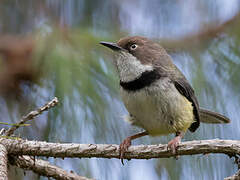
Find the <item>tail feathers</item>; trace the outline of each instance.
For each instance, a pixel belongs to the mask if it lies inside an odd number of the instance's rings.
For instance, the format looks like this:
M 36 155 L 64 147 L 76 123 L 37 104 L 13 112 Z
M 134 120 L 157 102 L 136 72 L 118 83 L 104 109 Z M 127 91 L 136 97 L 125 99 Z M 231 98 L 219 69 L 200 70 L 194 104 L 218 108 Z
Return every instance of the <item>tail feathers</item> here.
M 220 124 L 221 123 L 230 123 L 230 119 L 218 113 L 209 111 L 210 110 L 200 109 L 200 121 L 204 123 Z

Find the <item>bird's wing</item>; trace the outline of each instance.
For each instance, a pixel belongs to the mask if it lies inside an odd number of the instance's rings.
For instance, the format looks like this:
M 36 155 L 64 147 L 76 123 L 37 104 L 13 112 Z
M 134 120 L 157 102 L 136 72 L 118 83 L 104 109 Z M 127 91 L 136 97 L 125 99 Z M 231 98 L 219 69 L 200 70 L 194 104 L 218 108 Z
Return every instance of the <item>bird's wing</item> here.
M 193 122 L 189 129 L 192 133 L 193 132 L 199 127 L 200 123 L 200 115 L 199 105 L 196 96 L 194 95 L 194 91 L 190 84 L 188 82 L 184 75 L 181 72 L 174 64 L 172 61 L 170 56 L 166 53 L 163 54 L 165 55 L 158 56 L 158 58 L 153 59 L 153 63 L 155 68 L 157 68 L 159 73 L 160 73 L 161 77 L 167 76 L 171 79 L 175 86 L 178 91 L 192 103 L 194 116 L 196 120 L 197 121 Z
M 193 112 L 196 120 L 189 128 L 190 131 L 193 132 L 199 127 L 200 123 L 200 114 L 199 105 L 196 96 L 195 96 L 193 88 L 191 86 L 183 76 L 182 78 L 176 79 L 173 80 L 175 86 L 178 91 L 192 103 L 193 108 Z

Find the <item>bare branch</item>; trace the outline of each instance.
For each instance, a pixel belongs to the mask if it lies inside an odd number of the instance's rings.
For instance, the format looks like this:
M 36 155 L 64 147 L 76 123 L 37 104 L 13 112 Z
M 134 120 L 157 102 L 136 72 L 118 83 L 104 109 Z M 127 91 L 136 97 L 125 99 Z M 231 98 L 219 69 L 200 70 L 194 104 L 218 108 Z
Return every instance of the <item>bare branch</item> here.
M 36 173 L 43 176 L 48 177 L 50 177 L 61 180 L 90 180 L 90 179 L 85 177 L 79 176 L 78 175 L 74 173 L 68 172 L 56 166 L 52 165 L 48 162 L 40 159 L 35 159 L 31 158 L 28 156 L 18 156 L 20 157 L 11 156 L 10 160 L 10 164 L 21 168 L 27 170 L 31 170 Z
M 68 172 L 43 160 L 33 160 L 28 156 L 37 156 L 69 158 L 82 158 L 86 157 L 89 158 L 93 157 L 108 158 L 119 158 L 119 146 L 112 144 L 107 145 L 101 144 L 79 144 L 67 143 L 63 144 L 59 143 L 50 143 L 38 141 L 30 141 L 19 139 L 3 138 L 7 136 L 0 136 L 0 149 L 2 145 L 5 149 L 5 152 L 8 152 L 10 159 L 10 163 L 24 169 L 31 170 L 41 175 L 58 179 L 88 179 Z M 240 155 L 240 141 L 232 140 L 220 140 L 216 139 L 214 140 L 191 141 L 182 143 L 178 148 L 177 155 L 191 155 L 198 154 L 217 153 L 221 153 L 232 156 L 236 155 Z M 142 145 L 138 146 L 131 146 L 125 155 L 125 159 L 140 159 L 161 158 L 173 157 L 177 156 L 167 149 L 167 145 Z M 43 112 L 56 105 L 59 101 L 55 97 L 53 100 L 37 110 L 31 112 L 20 121 L 18 125 L 14 126 L 7 131 L 5 135 L 9 136 L 21 125 L 34 118 Z M 238 173 L 228 178 L 232 179 L 239 176 L 239 171 Z M 0 165 L 4 161 L 0 160 Z
M 40 175 L 42 175 L 48 177 L 52 177 L 56 179 L 65 180 L 88 180 L 88 178 L 83 177 L 79 176 L 76 174 L 70 173 L 56 166 L 52 165 L 48 162 L 43 160 L 34 160 L 32 159 L 28 156 L 10 156 L 11 158 L 11 164 L 22 168 L 27 170 L 31 170 Z M 58 104 L 58 99 L 55 97 L 54 99 L 43 106 L 34 111 L 31 112 L 22 118 L 20 122 L 16 125 L 13 126 L 3 134 L 6 136 L 4 137 L 12 135 L 16 129 L 17 129 L 28 121 L 33 119 L 37 116 L 41 114 L 42 112 L 46 111 L 55 106 Z
M 7 164 L 8 162 L 7 154 L 7 150 L 4 145 L 0 144 L 0 179 L 3 180 L 7 180 L 8 178 Z
M 11 155 L 19 155 L 42 156 L 48 157 L 71 158 L 90 158 L 94 157 L 103 158 L 119 158 L 119 146 L 112 144 L 83 144 L 63 143 L 65 144 L 57 143 L 51 143 L 36 141 L 19 140 L 0 138 L 0 143 L 3 144 Z M 211 140 L 205 140 L 184 142 L 180 144 L 176 155 L 192 155 L 199 154 L 220 153 L 232 156 L 240 155 L 240 141 L 234 140 L 224 140 L 215 139 Z M 126 152 L 125 157 L 127 159 L 140 159 L 161 158 L 166 158 L 173 157 L 177 156 L 167 149 L 167 145 L 160 145 L 148 145 L 130 146 L 129 150 Z M 236 173 L 232 178 L 239 176 Z
M 66 171 L 56 166 L 52 165 L 48 162 L 43 160 L 37 160 L 34 162 L 31 158 L 27 156 L 21 157 L 17 156 L 15 157 L 11 156 L 11 162 L 14 166 L 15 165 L 24 169 L 31 170 L 39 174 L 44 176 L 51 177 L 59 179 L 73 179 L 86 180 L 87 178 L 79 176 L 75 174 L 69 173 Z M 8 130 L 6 131 L 5 136 L 9 136 L 13 134 L 16 129 L 17 129 L 28 121 L 33 119 L 37 116 L 41 114 L 42 112 L 46 111 L 55 106 L 58 104 L 58 99 L 55 97 L 54 99 L 43 106 L 34 111 L 31 112 L 22 118 L 22 119 L 18 124 L 13 126 Z
M 9 154 L 16 155 L 44 156 L 49 157 L 54 157 L 85 158 L 97 157 L 106 158 L 119 158 L 119 146 L 111 144 L 103 145 L 105 144 L 88 144 L 58 143 L 52 143 L 37 141 L 17 140 L 1 138 L 0 143 L 4 145 L 7 149 Z M 234 140 L 223 140 L 216 139 L 212 140 L 208 140 L 194 141 L 185 142 L 181 143 L 176 154 L 181 155 L 190 155 L 212 153 L 221 153 L 225 154 L 230 155 L 240 154 L 240 141 Z M 131 146 L 125 155 L 126 159 L 139 159 L 162 158 L 174 157 L 177 156 L 167 149 L 167 145 L 158 144 L 160 145 L 147 145 Z
M 22 125 L 26 123 L 28 121 L 33 119 L 37 116 L 53 107 L 57 105 L 59 101 L 58 100 L 56 97 L 54 99 L 43 106 L 34 111 L 32 111 L 28 114 L 22 118 L 18 124 L 13 126 L 9 129 L 6 131 L 5 135 L 8 136 L 12 135 L 16 129 L 17 129 Z

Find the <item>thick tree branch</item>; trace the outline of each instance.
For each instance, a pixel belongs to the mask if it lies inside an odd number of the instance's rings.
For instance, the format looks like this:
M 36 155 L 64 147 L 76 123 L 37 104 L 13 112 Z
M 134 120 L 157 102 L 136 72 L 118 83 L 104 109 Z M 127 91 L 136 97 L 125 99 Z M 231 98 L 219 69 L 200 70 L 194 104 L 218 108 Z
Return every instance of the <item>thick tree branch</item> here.
M 119 146 L 112 144 L 88 144 L 58 143 L 50 143 L 38 141 L 16 140 L 12 139 L 0 138 L 0 143 L 6 147 L 9 154 L 14 155 L 44 156 L 46 157 L 75 158 L 89 158 L 93 157 L 104 158 L 119 158 Z M 177 155 L 192 155 L 199 154 L 220 153 L 232 156 L 240 155 L 240 141 L 234 140 L 224 140 L 214 139 L 212 140 L 205 140 L 184 142 L 180 144 L 179 149 L 178 147 Z M 177 156 L 170 151 L 172 150 L 168 150 L 166 145 L 158 144 L 160 145 L 147 145 L 131 146 L 125 155 L 126 159 L 140 159 L 161 158 L 166 158 L 173 157 Z M 27 160 L 23 160 L 24 165 L 21 165 L 22 168 L 31 166 L 31 168 L 28 168 L 39 174 L 43 173 L 41 169 L 44 169 L 45 165 L 39 163 L 40 165 L 39 169 L 35 170 L 33 165 L 34 160 L 30 165 Z M 230 180 L 239 178 L 239 172 L 234 175 L 226 179 Z M 16 161 L 21 163 L 22 159 L 18 158 Z M 47 173 L 50 174 L 57 171 L 54 170 Z M 57 169 L 54 165 L 52 169 Z M 38 161 L 34 162 L 38 164 Z M 55 177 L 56 175 L 59 173 L 55 173 Z M 43 161 L 45 163 L 49 162 Z
M 36 173 L 43 176 L 50 177 L 61 180 L 91 180 L 85 177 L 79 176 L 78 175 L 74 173 L 68 172 L 56 166 L 52 165 L 48 162 L 40 159 L 34 159 L 28 156 L 21 156 L 17 157 L 13 156 L 10 156 L 10 164 L 21 168 L 27 170 L 31 170 Z
M 50 143 L 38 141 L 17 140 L 1 138 L 0 143 L 4 145 L 7 149 L 8 153 L 12 155 L 22 155 L 39 156 L 69 158 L 89 158 L 93 157 L 110 158 L 119 158 L 119 146 L 110 144 L 106 145 L 102 144 L 88 144 L 58 143 Z M 193 155 L 198 154 L 217 153 L 221 153 L 225 154 L 230 155 L 240 154 L 240 141 L 234 140 L 223 140 L 216 139 L 212 140 L 208 140 L 194 141 L 185 142 L 181 143 L 176 154 L 181 155 Z M 158 144 L 160 145 L 147 145 L 131 146 L 124 156 L 128 159 L 139 159 L 162 158 L 174 157 L 177 156 L 167 149 L 167 145 Z
M 7 156 L 7 150 L 4 145 L 0 144 L 0 179 L 2 180 L 6 180 L 8 179 L 7 166 L 8 161 Z
M 32 111 L 28 114 L 22 118 L 18 124 L 13 126 L 9 129 L 6 131 L 5 135 L 8 136 L 12 135 L 16 129 L 18 129 L 21 125 L 26 123 L 26 122 L 35 118 L 35 117 L 55 106 L 58 104 L 58 99 L 55 97 L 54 99 L 43 106 L 34 111 Z

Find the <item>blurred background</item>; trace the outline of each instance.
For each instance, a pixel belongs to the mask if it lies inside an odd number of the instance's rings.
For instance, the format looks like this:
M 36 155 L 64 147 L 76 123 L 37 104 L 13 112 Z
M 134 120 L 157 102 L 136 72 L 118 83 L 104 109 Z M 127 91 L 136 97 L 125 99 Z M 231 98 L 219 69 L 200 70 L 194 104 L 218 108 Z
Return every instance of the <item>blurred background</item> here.
M 31 122 L 31 126 L 21 128 L 15 133 L 28 140 L 42 140 L 52 142 L 103 143 L 120 144 L 123 139 L 142 129 L 130 126 L 122 117 L 127 114 L 118 92 L 118 78 L 111 62 L 113 58 L 112 53 L 106 48 L 100 46 L 98 41 L 116 41 L 123 36 L 132 35 L 142 35 L 159 42 L 168 40 L 172 41 L 180 40 L 228 21 L 240 12 L 240 0 L 218 0 L 186 1 L 176 0 L 167 1 L 161 0 L 121 0 L 97 0 L 93 1 L 81 0 L 46 0 L 42 1 L 24 0 L 1 0 L 0 7 L 0 122 L 15 123 L 24 115 L 49 101 L 57 96 L 61 104 Z M 190 44 L 191 48 L 180 51 L 170 52 L 175 64 L 180 68 L 195 90 L 201 107 L 222 113 L 231 119 L 231 123 L 226 125 L 215 125 L 201 124 L 200 128 L 193 134 L 188 132 L 183 141 L 218 138 L 223 139 L 240 139 L 240 92 L 240 20 L 233 26 L 229 26 L 226 31 L 219 36 L 209 38 L 204 36 Z M 208 155 L 183 156 L 176 160 L 172 158 L 168 159 L 133 160 L 126 162 L 124 167 L 118 159 L 58 159 L 48 158 L 50 162 L 68 170 L 72 170 L 80 175 L 97 179 L 111 180 L 134 179 L 142 180 L 149 179 L 154 180 L 205 179 L 218 180 L 231 175 L 238 171 L 234 160 L 224 155 L 209 154 Z M 46 179 L 33 173 L 10 167 L 10 179 Z M 166 137 L 145 137 L 135 140 L 132 144 L 160 144 L 167 143 L 174 135 L 170 135 Z M 0 125 L 0 128 L 7 128 L 7 125 Z M 209 41 L 201 43 L 197 43 L 206 39 Z M 179 47 L 186 44 L 180 42 Z

